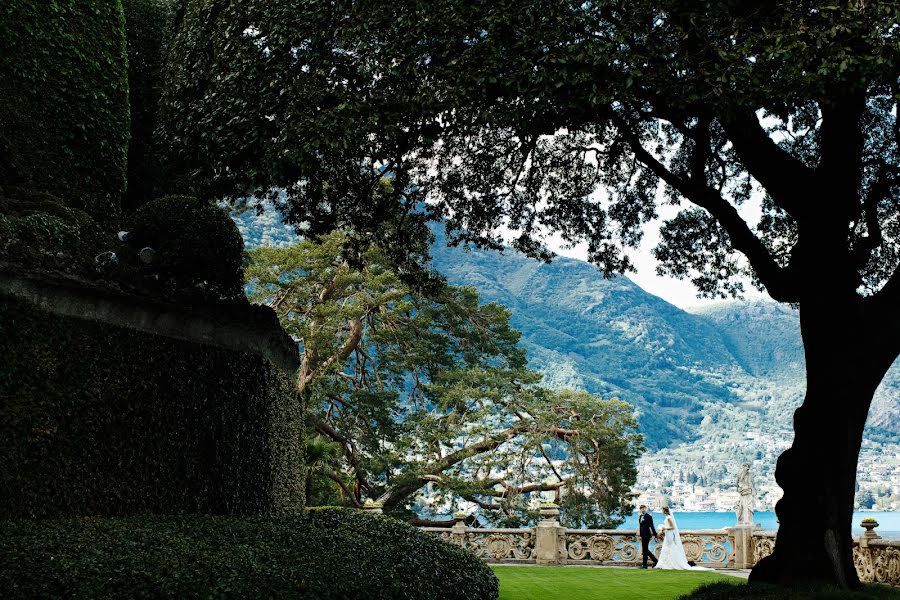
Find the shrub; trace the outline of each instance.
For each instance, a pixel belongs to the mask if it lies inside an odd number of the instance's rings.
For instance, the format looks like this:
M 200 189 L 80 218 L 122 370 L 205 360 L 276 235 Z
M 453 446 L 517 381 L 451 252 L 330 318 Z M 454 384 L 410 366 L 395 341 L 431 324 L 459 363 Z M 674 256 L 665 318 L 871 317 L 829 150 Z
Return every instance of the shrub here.
M 173 0 L 123 0 L 128 56 L 128 75 L 131 124 L 127 166 L 128 182 L 127 191 L 123 200 L 123 210 L 128 213 L 150 200 L 163 194 L 162 171 L 155 135 L 161 93 L 163 64 L 173 19 Z
M 498 594 L 498 582 L 490 569 L 471 553 L 393 519 L 346 509 L 309 509 L 305 514 L 286 518 L 161 517 L 147 516 L 110 520 L 89 519 L 41 522 L 23 521 L 0 523 L 0 590 L 5 598 L 55 597 L 80 598 L 305 598 L 321 600 L 383 599 L 388 600 L 494 600 Z
M 0 458 L 0 518 L 79 516 L 112 516 L 142 513 L 284 514 L 301 509 L 303 501 L 302 442 L 302 408 L 285 374 L 258 355 L 161 337 L 93 321 L 52 315 L 26 301 L 0 296 Z
M 162 285 L 181 299 L 220 300 L 245 300 L 243 288 L 243 240 L 237 227 L 226 210 L 188 196 L 170 196 L 151 201 L 140 208 L 130 219 L 128 243 L 136 252 L 146 246 L 156 251 L 150 269 L 157 274 Z
M 0 21 L 0 38 L 5 42 L 0 58 L 0 143 L 2 185 L 14 184 L 62 196 L 73 207 L 82 208 L 98 220 L 114 221 L 118 214 L 121 196 L 125 188 L 126 153 L 129 127 L 127 65 L 122 7 L 120 1 L 85 2 L 81 0 L 59 0 L 52 2 L 36 2 L 29 0 L 11 0 L 4 4 L 3 17 Z
M 103 230 L 85 211 L 67 206 L 63 200 L 49 194 L 39 193 L 8 187 L 5 196 L 0 191 L 0 260 L 5 259 L 22 267 L 38 268 L 65 272 L 78 275 L 90 275 L 94 273 L 94 257 L 101 251 L 108 250 L 115 245 L 115 237 Z

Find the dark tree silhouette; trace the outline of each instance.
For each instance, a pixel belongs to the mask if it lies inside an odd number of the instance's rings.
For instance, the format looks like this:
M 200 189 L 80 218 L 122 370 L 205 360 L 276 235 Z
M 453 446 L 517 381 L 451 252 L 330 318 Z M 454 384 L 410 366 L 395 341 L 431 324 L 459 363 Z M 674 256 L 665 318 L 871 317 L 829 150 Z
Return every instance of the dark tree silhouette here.
M 807 368 L 807 396 L 795 415 L 795 441 L 779 460 L 775 477 L 785 493 L 777 508 L 780 526 L 774 554 L 757 565 L 751 579 L 796 584 L 824 581 L 846 587 L 860 585 L 852 561 L 851 519 L 858 454 L 871 396 L 900 351 L 900 218 L 897 103 L 900 36 L 897 3 L 877 0 L 831 2 L 493 0 L 309 2 L 281 0 L 188 2 L 179 22 L 163 113 L 173 165 L 188 173 L 202 194 L 224 197 L 271 193 L 298 227 L 312 233 L 346 225 L 375 236 L 432 218 L 443 218 L 453 241 L 498 248 L 501 224 L 520 232 L 513 245 L 534 257 L 549 258 L 543 235 L 554 231 L 570 242 L 587 241 L 588 257 L 607 275 L 631 269 L 624 247 L 635 247 L 661 202 L 685 206 L 662 227 L 662 242 L 655 250 L 662 272 L 693 281 L 702 296 L 739 295 L 742 275 L 749 275 L 777 301 L 799 304 Z M 757 190 L 764 195 L 761 222 L 749 224 L 738 210 Z M 395 194 L 371 199 L 382 172 L 392 173 Z

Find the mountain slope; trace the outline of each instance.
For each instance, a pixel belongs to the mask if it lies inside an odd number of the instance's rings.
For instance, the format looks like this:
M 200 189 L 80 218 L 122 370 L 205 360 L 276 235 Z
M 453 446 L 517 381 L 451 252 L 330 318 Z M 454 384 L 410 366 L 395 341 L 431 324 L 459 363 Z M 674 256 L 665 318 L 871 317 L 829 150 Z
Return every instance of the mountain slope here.
M 593 265 L 563 257 L 544 265 L 511 250 L 504 253 L 447 247 L 442 231 L 435 229 L 434 266 L 453 284 L 475 286 L 484 301 L 500 302 L 512 311 L 512 325 L 520 331 L 532 366 L 544 373 L 544 383 L 556 387 L 568 386 L 625 399 L 636 405 L 649 448 L 657 449 L 721 434 L 722 430 L 789 433 L 793 411 L 801 401 L 805 390 L 803 353 L 797 313 L 789 307 L 770 302 L 724 303 L 686 312 L 643 290 L 625 276 L 605 280 Z M 870 434 L 889 439 L 900 431 L 900 418 L 897 411 L 900 394 L 900 367 L 895 365 L 879 390 L 870 415 Z M 260 244 L 283 245 L 296 239 L 291 229 L 280 223 L 272 210 L 259 217 L 249 211 L 234 216 L 249 248 Z
M 646 292 L 624 277 L 604 280 L 592 265 L 563 257 L 547 265 L 516 254 L 446 248 L 439 238 L 434 249 L 434 266 L 454 284 L 475 286 L 484 301 L 497 301 L 512 310 L 512 325 L 523 333 L 522 343 L 528 350 L 532 366 L 545 374 L 545 383 L 554 386 L 572 386 L 607 395 L 615 394 L 638 406 L 642 428 L 648 435 L 649 447 L 663 447 L 677 441 L 690 439 L 707 403 L 732 400 L 732 391 L 722 384 L 722 374 L 740 371 L 740 366 L 728 350 L 725 339 L 707 319 L 687 313 Z

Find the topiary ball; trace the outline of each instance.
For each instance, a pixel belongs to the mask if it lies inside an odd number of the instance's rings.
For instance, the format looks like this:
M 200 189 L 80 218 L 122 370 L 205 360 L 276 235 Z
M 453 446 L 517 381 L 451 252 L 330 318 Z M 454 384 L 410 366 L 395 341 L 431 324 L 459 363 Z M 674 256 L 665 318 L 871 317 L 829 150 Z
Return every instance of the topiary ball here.
M 140 208 L 129 218 L 127 243 L 137 253 L 146 248 L 152 248 L 152 260 L 143 267 L 157 276 L 165 289 L 174 293 L 177 299 L 195 299 L 205 301 L 236 301 L 244 298 L 243 255 L 243 239 L 227 210 L 189 196 L 168 196 L 151 201 Z

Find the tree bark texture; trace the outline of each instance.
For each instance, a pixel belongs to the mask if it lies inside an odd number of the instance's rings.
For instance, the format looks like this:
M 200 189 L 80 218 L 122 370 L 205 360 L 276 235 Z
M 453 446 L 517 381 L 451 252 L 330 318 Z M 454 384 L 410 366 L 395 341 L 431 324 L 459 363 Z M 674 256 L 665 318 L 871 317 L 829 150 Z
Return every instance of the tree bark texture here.
M 823 269 L 815 275 L 816 281 L 808 281 L 800 305 L 800 320 L 806 360 L 807 392 L 803 403 L 794 414 L 794 444 L 778 458 L 775 478 L 785 494 L 776 506 L 779 529 L 773 554 L 761 560 L 752 571 L 750 581 L 791 585 L 826 584 L 855 589 L 861 585 L 853 563 L 853 540 L 851 532 L 858 458 L 869 408 L 875 391 L 894 358 L 888 345 L 881 343 L 883 325 L 871 309 L 871 300 L 859 297 L 851 286 L 834 286 L 834 274 Z

